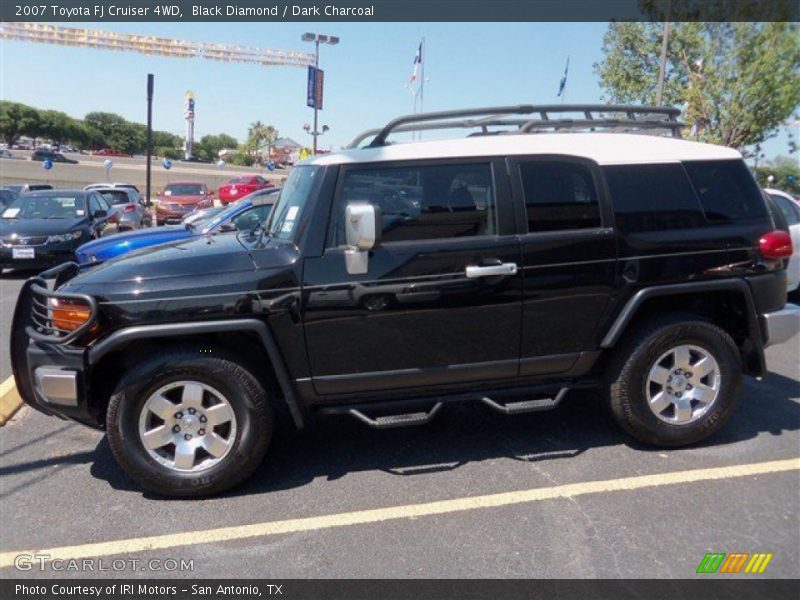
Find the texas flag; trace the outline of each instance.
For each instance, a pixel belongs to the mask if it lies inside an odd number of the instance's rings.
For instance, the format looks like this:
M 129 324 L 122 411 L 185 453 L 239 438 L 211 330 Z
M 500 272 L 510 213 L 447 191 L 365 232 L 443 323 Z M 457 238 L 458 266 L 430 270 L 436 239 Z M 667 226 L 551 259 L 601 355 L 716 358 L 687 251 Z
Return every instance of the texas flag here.
M 419 67 L 422 62 L 423 58 L 423 46 L 422 41 L 419 46 L 413 62 L 413 71 L 409 81 L 409 83 L 414 83 L 416 80 L 418 75 Z

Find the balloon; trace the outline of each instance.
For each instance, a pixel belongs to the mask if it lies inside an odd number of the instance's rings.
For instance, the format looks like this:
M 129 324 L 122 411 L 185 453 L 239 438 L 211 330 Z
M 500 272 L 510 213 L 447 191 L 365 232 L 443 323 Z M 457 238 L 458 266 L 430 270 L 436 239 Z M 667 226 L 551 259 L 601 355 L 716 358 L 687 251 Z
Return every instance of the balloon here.
M 113 161 L 109 159 L 106 159 L 103 164 L 106 170 L 112 168 L 113 164 Z
M 220 169 L 222 169 L 226 166 L 226 162 L 224 160 L 220 159 L 216 164 Z
M 268 161 L 267 168 L 271 171 L 273 171 L 275 168 L 275 163 L 271 161 L 269 163 Z
M 45 159 L 42 163 L 43 169 L 48 170 L 52 169 L 53 165 L 52 161 L 49 159 Z
M 172 166 L 172 161 L 169 159 L 167 159 L 165 158 L 162 163 L 164 169 L 169 170 Z

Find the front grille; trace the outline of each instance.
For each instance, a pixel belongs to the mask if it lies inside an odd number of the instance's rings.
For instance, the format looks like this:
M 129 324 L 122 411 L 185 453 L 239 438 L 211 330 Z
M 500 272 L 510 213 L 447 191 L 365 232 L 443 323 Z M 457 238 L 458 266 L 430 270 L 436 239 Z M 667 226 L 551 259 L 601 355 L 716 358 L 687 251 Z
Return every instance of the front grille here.
M 2 238 L 2 244 L 7 247 L 20 246 L 37 246 L 45 244 L 48 236 L 16 236 L 14 237 L 6 237 Z
M 96 323 L 98 309 L 95 300 L 89 296 L 78 294 L 57 293 L 50 290 L 43 279 L 38 278 L 31 284 L 30 307 L 30 326 L 25 330 L 34 340 L 53 343 L 67 343 L 75 339 L 91 329 Z M 65 304 L 78 308 L 85 308 L 90 314 L 86 321 L 69 319 L 61 314 L 57 320 L 53 314 L 57 306 L 59 302 L 62 312 Z

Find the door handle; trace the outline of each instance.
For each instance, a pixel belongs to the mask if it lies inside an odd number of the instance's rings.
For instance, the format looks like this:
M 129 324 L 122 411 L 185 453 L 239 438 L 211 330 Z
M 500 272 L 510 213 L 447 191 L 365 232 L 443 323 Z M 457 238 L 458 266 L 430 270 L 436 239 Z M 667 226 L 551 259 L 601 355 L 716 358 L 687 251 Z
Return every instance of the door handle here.
M 493 276 L 498 276 L 513 275 L 517 273 L 518 267 L 516 263 L 501 263 L 503 264 L 484 266 L 466 266 L 466 277 L 472 279 Z

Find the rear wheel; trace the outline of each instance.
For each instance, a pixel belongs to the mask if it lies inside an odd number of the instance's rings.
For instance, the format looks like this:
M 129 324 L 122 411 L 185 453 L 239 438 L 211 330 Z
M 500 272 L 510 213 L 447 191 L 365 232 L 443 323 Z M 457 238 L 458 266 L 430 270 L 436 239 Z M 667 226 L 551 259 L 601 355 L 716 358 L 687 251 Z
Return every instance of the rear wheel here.
M 642 442 L 658 446 L 681 446 L 695 443 L 713 434 L 723 426 L 735 408 L 741 384 L 741 360 L 737 347 L 728 333 L 715 325 L 688 315 L 669 315 L 645 324 L 619 347 L 607 370 L 608 398 L 611 413 L 622 428 Z
M 119 385 L 111 399 L 107 416 L 107 430 L 112 451 L 119 464 L 144 488 L 162 495 L 187 497 L 213 494 L 229 488 L 244 480 L 259 464 L 267 450 L 273 425 L 273 415 L 264 390 L 254 376 L 231 358 L 189 349 L 162 353 L 131 372 Z

